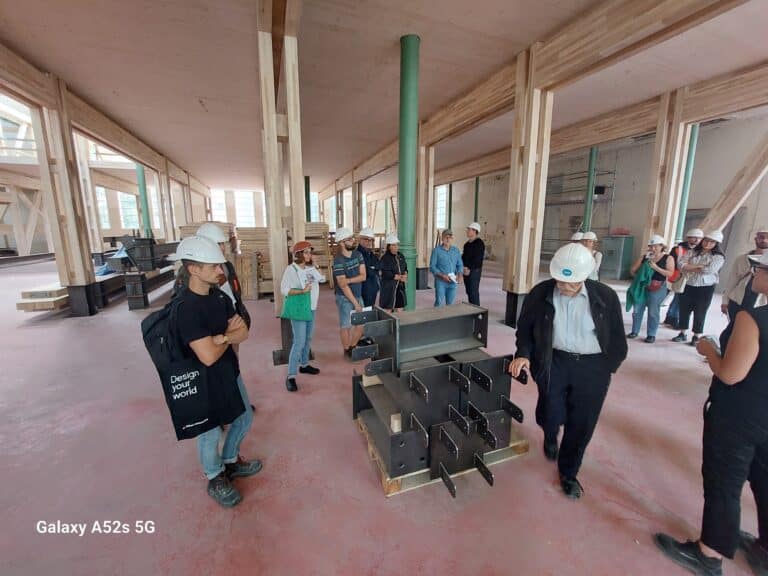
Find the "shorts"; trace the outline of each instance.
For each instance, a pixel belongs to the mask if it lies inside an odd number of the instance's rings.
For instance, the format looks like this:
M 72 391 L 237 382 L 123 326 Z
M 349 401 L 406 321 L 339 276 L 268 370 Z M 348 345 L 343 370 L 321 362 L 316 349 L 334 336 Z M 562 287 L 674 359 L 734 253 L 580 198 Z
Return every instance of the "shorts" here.
M 339 313 L 340 325 L 341 328 L 349 328 L 352 326 L 351 321 L 351 314 L 355 308 L 351 301 L 343 294 L 335 294 L 336 302 Z M 362 308 L 363 305 L 361 298 L 357 296 L 357 300 Z

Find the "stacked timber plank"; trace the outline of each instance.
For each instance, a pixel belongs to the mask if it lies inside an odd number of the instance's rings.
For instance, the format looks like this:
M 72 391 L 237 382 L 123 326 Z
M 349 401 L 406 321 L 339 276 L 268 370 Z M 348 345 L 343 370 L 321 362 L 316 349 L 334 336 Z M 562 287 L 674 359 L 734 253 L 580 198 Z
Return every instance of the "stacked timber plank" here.
M 320 222 L 311 222 L 306 224 L 305 233 L 306 239 L 313 244 L 315 251 L 315 265 L 322 270 L 328 280 L 329 287 L 333 288 L 334 282 L 332 271 L 333 259 L 334 252 L 331 250 L 328 224 Z
M 198 229 L 202 224 L 209 223 L 215 224 L 220 228 L 227 238 L 230 238 L 230 242 L 226 247 L 224 255 L 228 260 L 233 261 L 235 252 L 232 246 L 233 244 L 232 240 L 236 237 L 235 229 L 235 225 L 227 222 L 213 221 L 205 221 L 188 224 L 180 227 L 179 228 L 181 240 L 182 239 L 195 235 Z
M 269 229 L 265 227 L 244 228 L 237 228 L 237 236 L 239 241 L 240 257 L 236 262 L 247 275 L 249 282 L 249 291 L 247 298 L 252 299 L 273 292 L 273 272 L 270 260 L 270 252 Z M 245 277 L 240 275 L 241 279 Z
M 16 309 L 25 312 L 33 312 L 59 310 L 69 306 L 68 289 L 57 284 L 44 286 L 22 292 L 20 301 L 16 302 Z

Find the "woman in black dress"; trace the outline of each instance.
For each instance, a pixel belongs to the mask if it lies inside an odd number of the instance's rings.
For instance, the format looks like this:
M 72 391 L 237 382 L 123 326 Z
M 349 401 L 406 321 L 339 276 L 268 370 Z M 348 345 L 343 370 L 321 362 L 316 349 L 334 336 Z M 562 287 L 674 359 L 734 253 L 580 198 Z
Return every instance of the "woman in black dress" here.
M 388 311 L 399 310 L 406 306 L 405 286 L 408 272 L 404 256 L 399 251 L 399 240 L 395 234 L 389 234 L 386 239 L 386 252 L 382 257 L 380 262 L 381 288 L 379 303 L 380 307 Z
M 697 574 L 722 575 L 722 557 L 733 558 L 736 548 L 742 548 L 755 574 L 765 573 L 768 557 L 768 306 L 740 310 L 720 337 L 721 351 L 713 340 L 706 338 L 698 340 L 697 351 L 705 356 L 714 375 L 704 413 L 702 477 L 704 489 L 704 508 L 700 538 L 696 541 L 680 542 L 664 534 L 656 534 L 656 543 L 669 558 Z M 759 533 L 756 537 L 740 530 L 740 502 L 742 489 L 747 480 L 750 484 L 756 501 Z M 750 256 L 753 266 L 752 289 L 760 294 L 768 294 L 768 254 Z

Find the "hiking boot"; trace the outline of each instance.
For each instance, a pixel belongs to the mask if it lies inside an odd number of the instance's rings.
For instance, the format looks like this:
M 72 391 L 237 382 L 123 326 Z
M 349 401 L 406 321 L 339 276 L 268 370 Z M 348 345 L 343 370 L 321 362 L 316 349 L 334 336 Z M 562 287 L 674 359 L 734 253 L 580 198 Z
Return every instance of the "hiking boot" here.
M 242 499 L 241 495 L 231 484 L 225 472 L 222 472 L 214 478 L 208 481 L 207 493 L 221 506 L 227 508 L 233 507 L 239 503 Z
M 288 377 L 286 380 L 286 389 L 290 392 L 294 392 L 298 390 L 298 385 L 297 387 L 296 381 L 294 377 Z
M 633 339 L 637 338 L 638 334 L 639 333 L 631 332 L 625 336 L 628 339 Z
M 768 575 L 768 550 L 765 549 L 757 538 L 743 530 L 740 534 L 739 548 L 743 550 L 753 574 L 760 576 Z
M 262 468 L 262 463 L 257 459 L 250 461 L 245 460 L 240 455 L 235 463 L 229 463 L 225 465 L 225 471 L 226 475 L 230 480 L 235 478 L 252 476 L 258 473 Z
M 693 573 L 702 576 L 722 576 L 722 560 L 704 555 L 698 543 L 693 541 L 679 542 L 667 535 L 662 533 L 658 533 L 653 537 L 656 545 L 669 559 Z
M 299 372 L 302 373 L 307 374 L 316 375 L 320 373 L 320 370 L 310 365 L 306 365 L 308 366 L 300 366 L 299 368 Z
M 656 337 L 652 336 L 647 336 L 644 340 L 645 343 L 655 343 L 656 339 Z
M 684 332 L 680 332 L 680 333 L 670 341 L 675 342 L 685 342 L 687 338 L 685 333 Z

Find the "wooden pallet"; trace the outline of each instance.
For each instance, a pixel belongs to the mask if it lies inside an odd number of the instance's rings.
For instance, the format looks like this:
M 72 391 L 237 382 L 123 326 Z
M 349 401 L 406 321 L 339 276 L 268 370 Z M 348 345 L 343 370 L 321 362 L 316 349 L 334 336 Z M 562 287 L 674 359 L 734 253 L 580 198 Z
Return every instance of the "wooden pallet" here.
M 20 311 L 29 312 L 50 311 L 63 309 L 69 305 L 69 296 L 66 294 L 61 296 L 44 298 L 40 298 L 22 299 L 16 303 L 16 309 Z
M 366 440 L 369 458 L 374 462 L 375 470 L 379 477 L 386 498 L 423 487 L 435 483 L 442 482 L 441 478 L 431 479 L 429 468 L 417 471 L 394 478 L 389 477 L 385 463 L 379 454 L 372 437 L 361 417 L 357 418 L 356 422 L 359 430 Z M 484 455 L 484 461 L 486 465 L 490 466 L 513 459 L 525 454 L 529 451 L 529 442 L 516 430 L 515 425 L 511 424 L 510 446 L 489 452 Z M 476 471 L 474 469 L 469 469 L 452 475 L 453 478 Z

